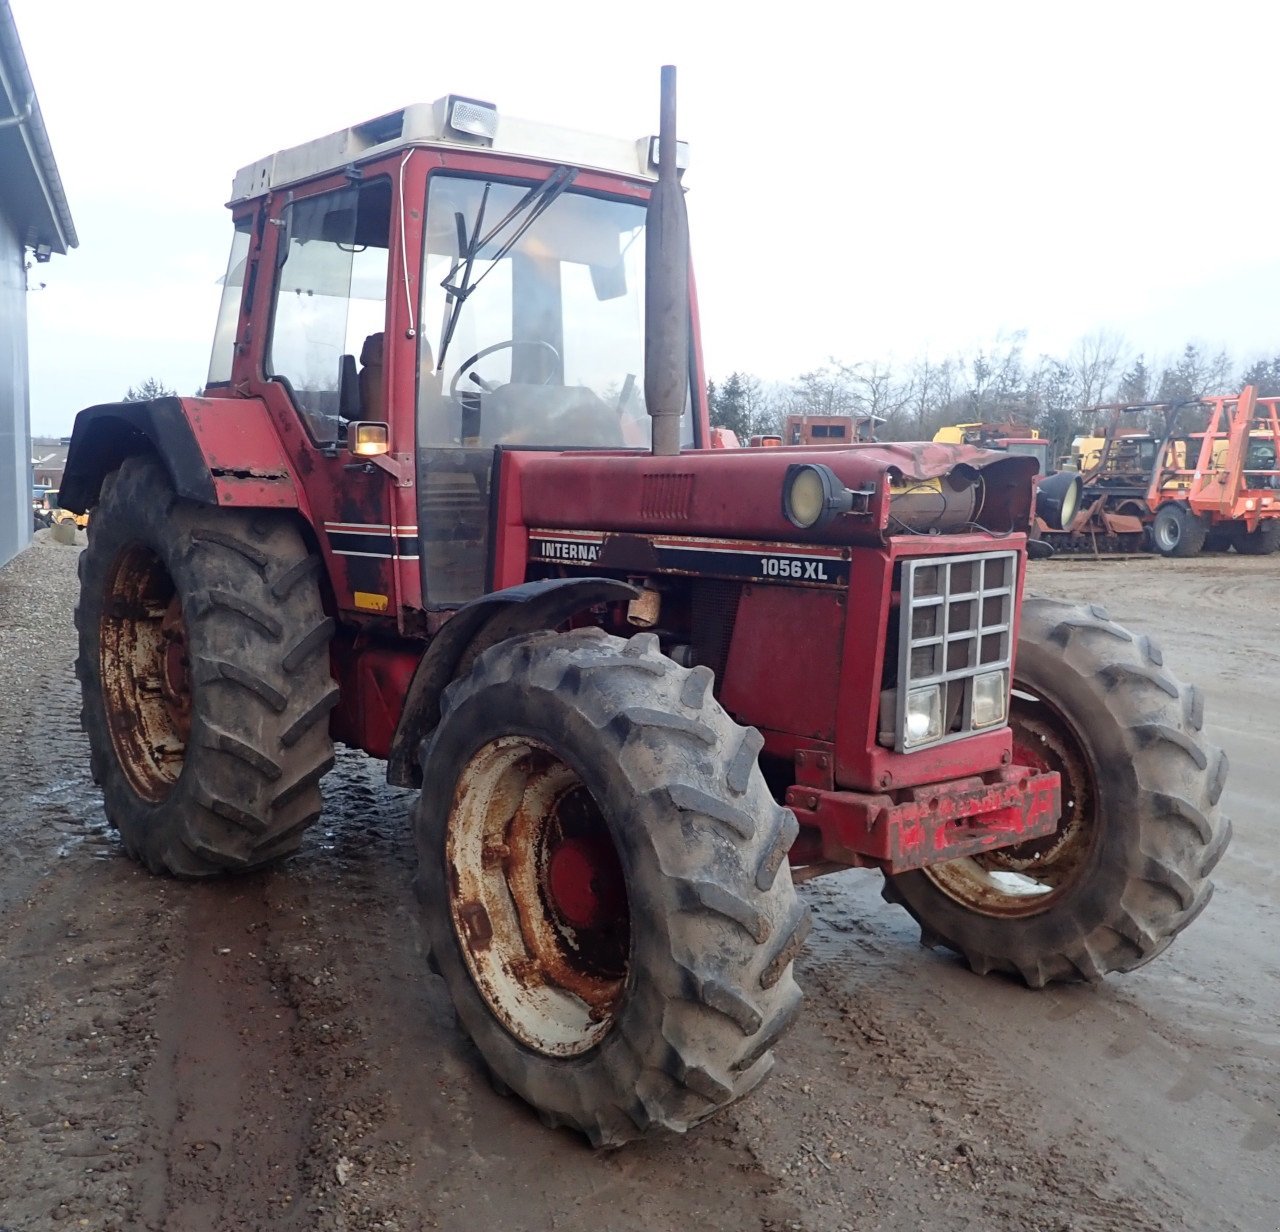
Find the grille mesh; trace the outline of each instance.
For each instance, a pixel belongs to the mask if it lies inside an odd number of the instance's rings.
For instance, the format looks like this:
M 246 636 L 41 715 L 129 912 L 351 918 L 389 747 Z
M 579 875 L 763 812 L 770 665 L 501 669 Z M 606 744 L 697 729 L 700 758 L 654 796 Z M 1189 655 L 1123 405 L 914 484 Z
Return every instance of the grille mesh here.
M 1013 602 L 1016 591 L 1017 553 L 1011 552 L 907 560 L 903 563 L 895 747 L 899 752 L 943 743 L 973 734 L 972 677 L 1005 668 L 1007 688 L 1012 651 Z M 905 723 L 908 692 L 938 684 L 941 694 L 942 731 L 938 737 L 907 744 Z
M 742 588 L 740 582 L 698 578 L 692 583 L 692 646 L 695 662 L 710 667 L 715 676 L 717 693 L 724 673 Z

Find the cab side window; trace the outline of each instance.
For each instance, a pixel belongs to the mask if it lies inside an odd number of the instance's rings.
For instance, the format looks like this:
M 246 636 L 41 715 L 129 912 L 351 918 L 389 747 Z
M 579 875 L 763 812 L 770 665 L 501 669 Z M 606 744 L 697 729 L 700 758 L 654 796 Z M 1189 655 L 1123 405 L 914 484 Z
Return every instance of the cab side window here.
M 365 340 L 385 329 L 392 185 L 389 180 L 377 180 L 294 202 L 285 210 L 283 243 L 279 252 L 271 335 L 267 351 L 267 374 L 284 384 L 317 444 L 334 444 L 342 437 L 347 419 L 362 417 L 356 358 L 366 351 Z

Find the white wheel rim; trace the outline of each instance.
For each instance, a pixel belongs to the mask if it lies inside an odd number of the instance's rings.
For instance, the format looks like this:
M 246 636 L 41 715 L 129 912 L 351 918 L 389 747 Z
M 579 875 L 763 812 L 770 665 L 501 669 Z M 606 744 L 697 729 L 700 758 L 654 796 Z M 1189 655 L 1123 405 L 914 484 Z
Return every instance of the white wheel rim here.
M 504 1027 L 525 1045 L 552 1057 L 576 1057 L 596 1046 L 611 1029 L 626 980 L 629 921 L 611 913 L 600 927 L 578 927 L 559 910 L 549 887 L 549 864 L 557 841 L 564 842 L 565 814 L 594 810 L 600 832 L 591 842 L 609 842 L 599 811 L 577 774 L 550 747 L 523 736 L 502 736 L 475 752 L 458 778 L 445 848 L 451 917 L 461 952 L 477 990 Z

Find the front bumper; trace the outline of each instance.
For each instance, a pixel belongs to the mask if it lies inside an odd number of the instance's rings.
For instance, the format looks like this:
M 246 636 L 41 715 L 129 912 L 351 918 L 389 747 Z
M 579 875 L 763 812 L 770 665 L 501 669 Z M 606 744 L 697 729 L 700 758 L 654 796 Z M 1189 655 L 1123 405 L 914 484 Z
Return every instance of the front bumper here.
M 839 864 L 881 867 L 886 873 L 897 874 L 1054 834 L 1062 811 L 1059 774 L 1013 765 L 984 777 L 972 777 L 907 789 L 893 795 L 822 789 L 797 785 L 788 789 L 786 801 L 803 827 L 820 831 L 821 860 Z

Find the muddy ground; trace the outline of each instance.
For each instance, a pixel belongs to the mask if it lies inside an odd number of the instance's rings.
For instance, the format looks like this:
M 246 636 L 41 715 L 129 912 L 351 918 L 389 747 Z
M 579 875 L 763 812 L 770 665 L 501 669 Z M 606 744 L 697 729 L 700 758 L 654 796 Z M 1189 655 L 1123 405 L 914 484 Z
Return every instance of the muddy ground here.
M 805 885 L 817 925 L 798 972 L 808 997 L 803 1018 L 781 1045 L 776 1075 L 760 1092 L 693 1133 L 600 1155 L 492 1090 L 456 1025 L 441 982 L 425 972 L 414 906 L 406 795 L 381 783 L 382 765 L 345 752 L 327 781 L 327 811 L 298 859 L 271 873 L 197 886 L 148 877 L 120 853 L 89 780 L 72 667 L 76 551 L 44 537 L 0 575 L 0 1226 L 8 1232 L 74 1228 L 210 1232 L 459 1229 L 647 1230 L 946 1229 L 950 1232 L 1111 1232 L 1166 1229 L 1272 1232 L 1280 1226 L 1280 841 L 1274 770 L 1280 758 L 1280 560 L 1235 558 L 1035 564 L 1032 585 L 1048 594 L 1101 599 L 1116 617 L 1158 635 L 1173 666 L 1205 687 L 1209 728 L 1233 759 L 1226 801 L 1237 831 L 1207 913 L 1155 964 L 1101 986 L 1034 993 L 999 978 L 976 978 L 949 956 L 921 949 L 906 913 L 881 903 L 876 875 L 852 872 Z

